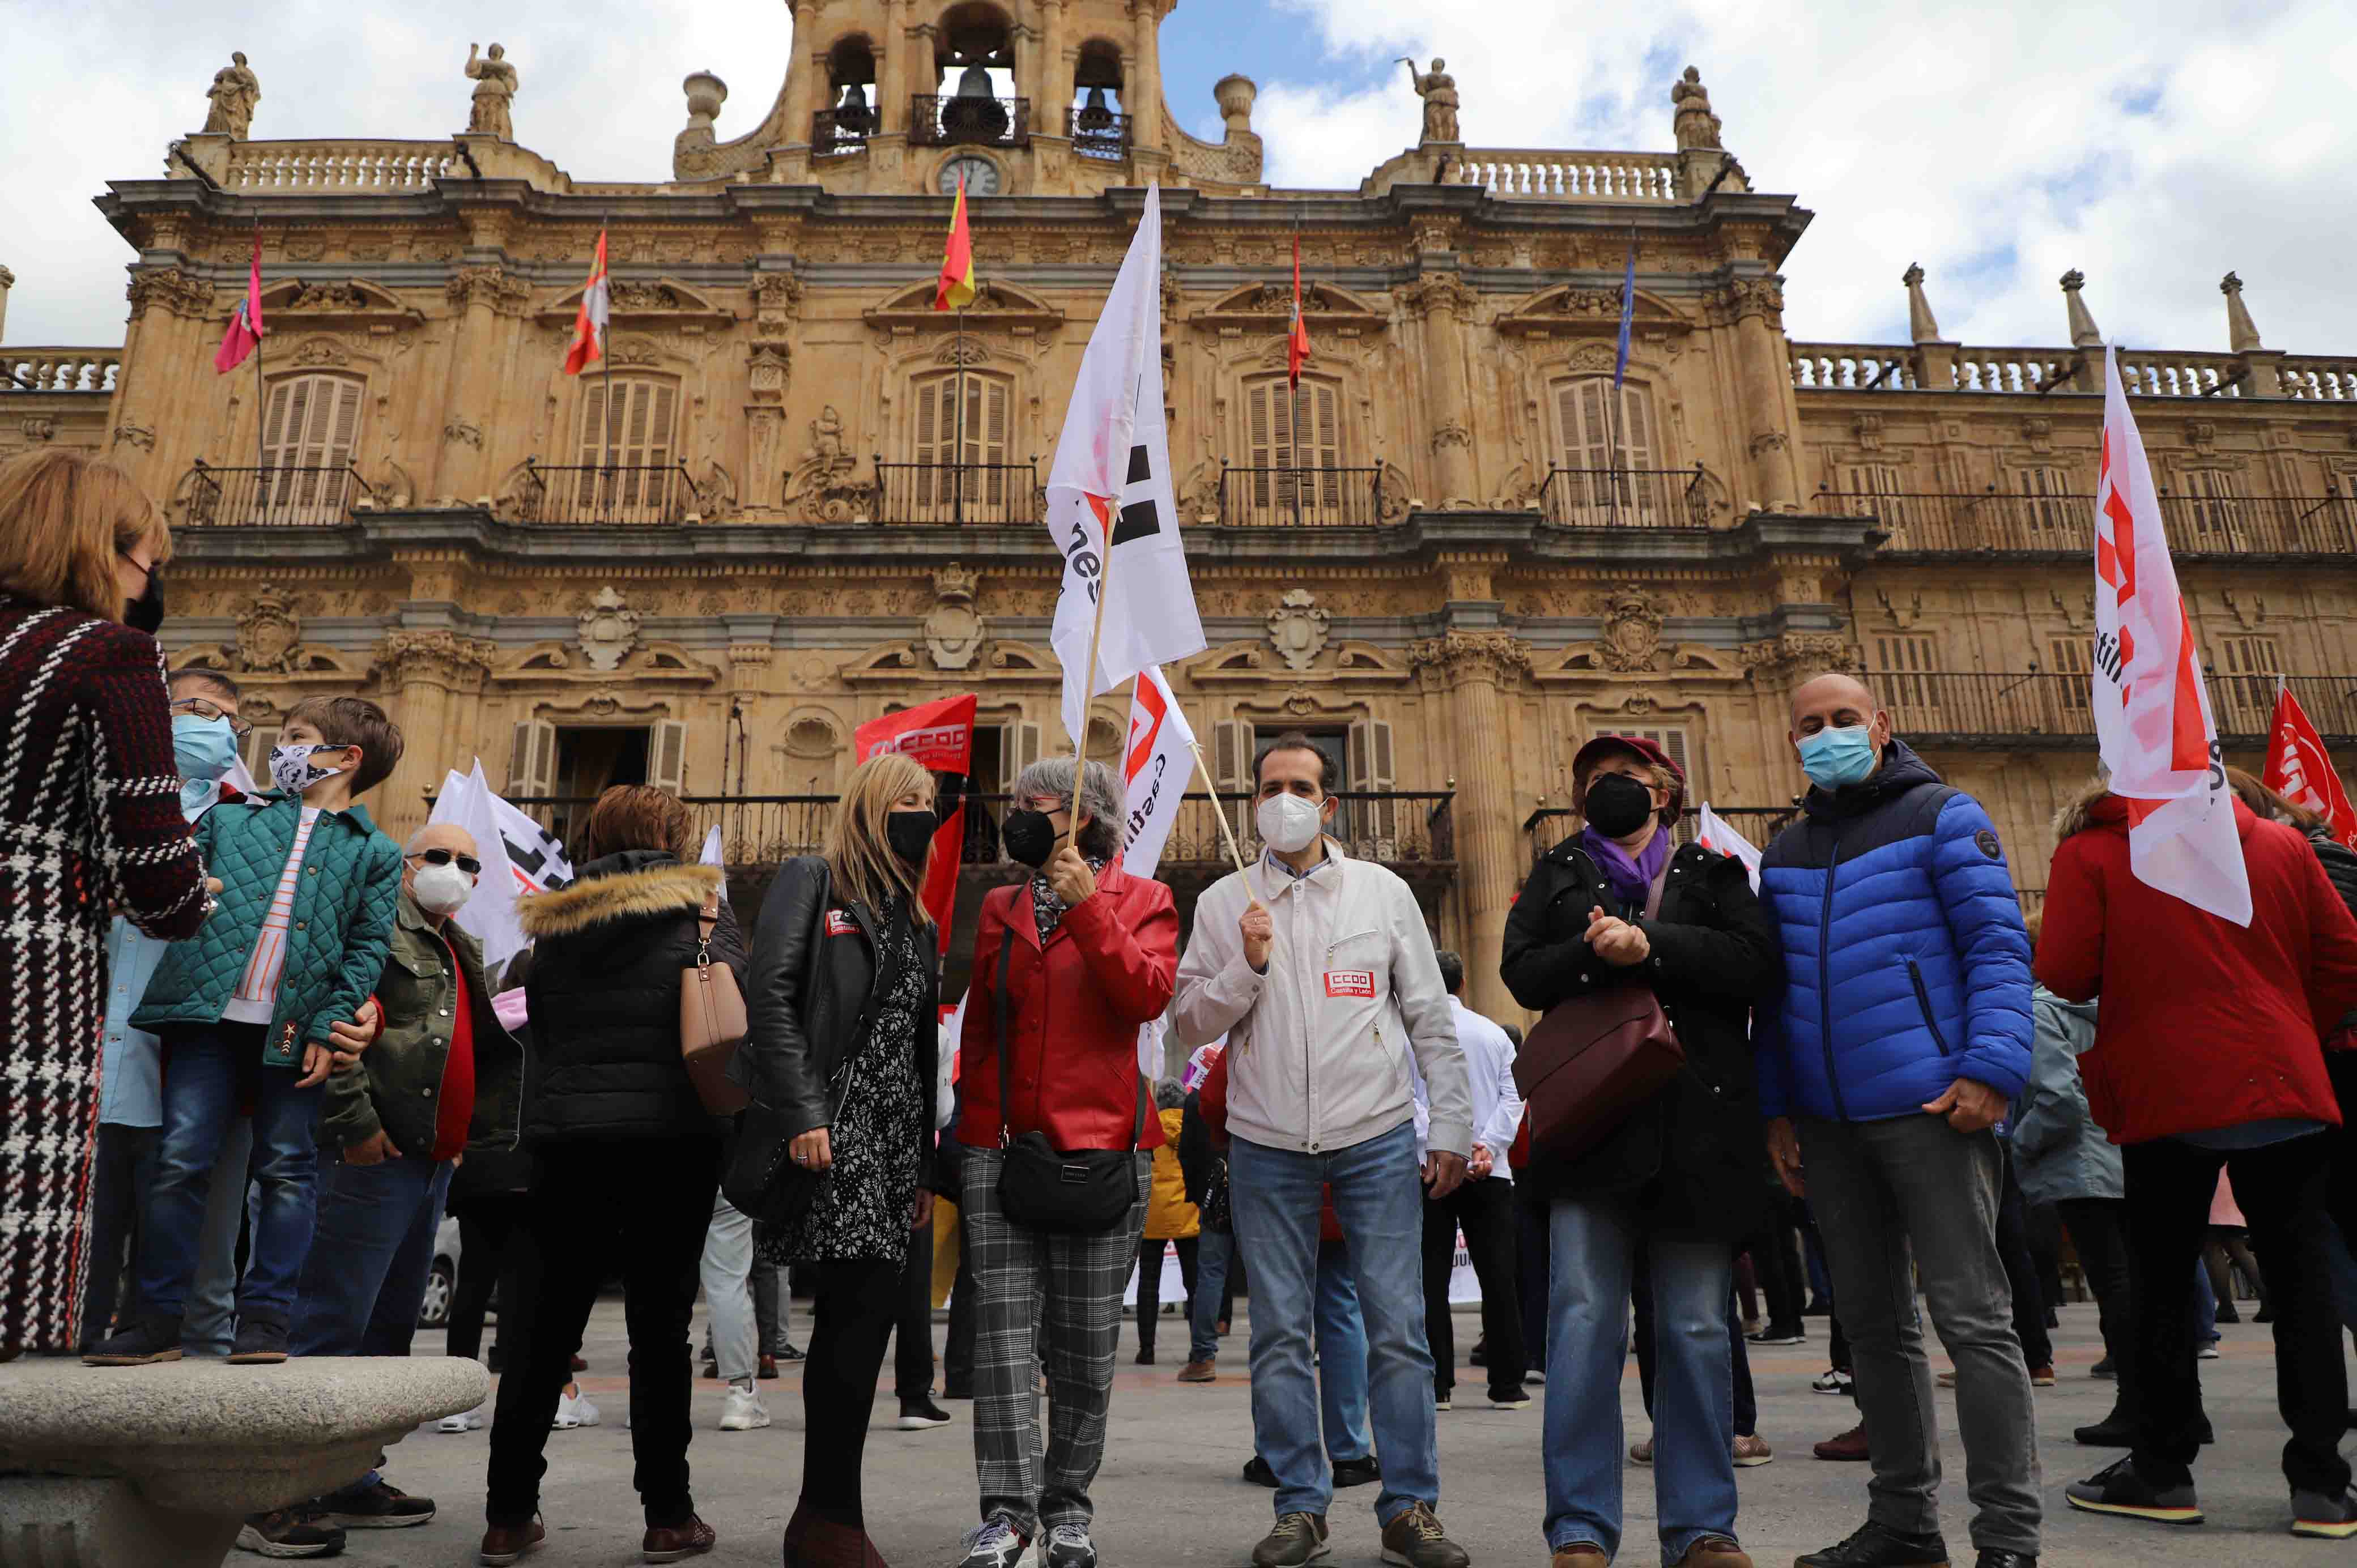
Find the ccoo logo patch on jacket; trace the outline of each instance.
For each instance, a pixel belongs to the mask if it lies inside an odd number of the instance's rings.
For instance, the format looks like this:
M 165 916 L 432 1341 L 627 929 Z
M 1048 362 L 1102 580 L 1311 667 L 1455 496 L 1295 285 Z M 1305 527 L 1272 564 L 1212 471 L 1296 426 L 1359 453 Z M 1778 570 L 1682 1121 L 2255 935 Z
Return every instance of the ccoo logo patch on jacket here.
M 1976 846 L 1986 858 L 1992 862 L 2002 864 L 2004 856 L 2000 842 L 1996 832 L 1990 829 L 1982 829 L 1975 833 L 1974 841 Z
M 831 937 L 860 934 L 860 928 L 852 916 L 845 910 L 830 909 L 826 912 L 825 924 L 826 934 Z

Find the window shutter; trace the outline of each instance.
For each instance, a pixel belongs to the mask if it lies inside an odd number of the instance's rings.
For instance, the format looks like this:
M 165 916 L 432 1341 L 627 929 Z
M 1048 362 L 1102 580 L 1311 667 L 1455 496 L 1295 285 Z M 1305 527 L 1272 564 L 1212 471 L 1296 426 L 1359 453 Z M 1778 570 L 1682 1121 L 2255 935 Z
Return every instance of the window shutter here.
M 546 796 L 553 790 L 557 748 L 556 726 L 542 721 L 525 721 L 513 725 L 507 789 L 509 798 Z
M 2050 670 L 2056 674 L 2072 678 L 2051 682 L 2061 712 L 2069 716 L 2068 725 L 2057 725 L 2055 728 L 2084 728 L 2092 703 L 2089 661 L 2092 639 L 2085 636 L 2067 636 L 2050 639 Z
M 1042 747 L 1042 729 L 1039 724 L 1027 722 L 1017 725 L 1016 754 L 1017 770 L 1039 760 Z M 1011 778 L 1008 785 L 1011 791 L 1013 781 Z
M 1874 665 L 1879 688 L 1891 707 L 1893 725 L 1902 732 L 1933 733 L 1945 730 L 1939 706 L 1941 682 L 1933 677 L 1939 667 L 1936 639 L 1929 634 L 1905 635 L 1878 636 L 1873 639 Z
M 1643 386 L 1627 382 L 1621 389 L 1622 424 L 1617 443 L 1621 457 L 1619 467 L 1651 471 L 1661 467 L 1656 457 L 1649 392 Z
M 2242 489 L 2238 475 L 2224 469 L 2182 469 L 2177 478 L 2190 501 L 2185 547 L 2213 551 L 2233 550 L 2242 546 L 2241 513 Z
M 686 768 L 687 725 L 680 720 L 661 720 L 652 725 L 650 736 L 648 783 L 676 794 L 683 791 Z
M 1348 733 L 1346 791 L 1360 795 L 1383 795 L 1395 789 L 1393 726 L 1384 720 L 1359 720 L 1352 723 Z M 1391 800 L 1361 799 L 1347 802 L 1344 808 L 1352 820 L 1338 823 L 1337 830 L 1360 857 L 1389 862 L 1400 859 L 1400 803 Z
M 1691 811 L 1701 797 L 1701 787 L 1694 759 L 1690 755 L 1687 732 L 1684 726 L 1668 726 L 1642 728 L 1622 726 L 1608 729 L 1600 728 L 1590 731 L 1590 740 L 1608 735 L 1616 735 L 1645 739 L 1659 745 L 1686 779 L 1686 802 Z
M 1256 836 L 1253 824 L 1254 817 L 1252 768 L 1254 747 L 1253 727 L 1245 721 L 1223 720 L 1211 724 L 1212 769 L 1231 828 L 1241 843 L 1253 842 Z
M 2276 638 L 2263 636 L 2233 636 L 2219 639 L 2218 680 L 2212 682 L 2212 699 L 2220 732 L 2242 735 L 2266 734 L 2270 726 L 2276 678 L 2284 667 Z

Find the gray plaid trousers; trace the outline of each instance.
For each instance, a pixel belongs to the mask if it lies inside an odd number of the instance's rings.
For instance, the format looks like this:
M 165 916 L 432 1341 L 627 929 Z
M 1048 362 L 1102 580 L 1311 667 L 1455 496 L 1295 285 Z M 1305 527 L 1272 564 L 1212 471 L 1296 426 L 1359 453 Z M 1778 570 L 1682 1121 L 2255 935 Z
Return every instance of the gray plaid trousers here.
M 974 1435 L 982 1520 L 1001 1517 L 1028 1540 L 1060 1524 L 1089 1525 L 1094 1510 L 1088 1491 L 1102 1461 L 1122 1318 L 1122 1293 L 1135 1261 L 1151 1180 L 1151 1154 L 1137 1153 L 1139 1200 L 1114 1230 L 1096 1236 L 1051 1235 L 1016 1226 L 1003 1215 L 996 1187 L 1004 1159 L 998 1148 L 963 1149 L 960 1209 L 976 1290 Z M 1049 1387 L 1049 1430 L 1042 1454 L 1034 1376 L 1043 1353 Z

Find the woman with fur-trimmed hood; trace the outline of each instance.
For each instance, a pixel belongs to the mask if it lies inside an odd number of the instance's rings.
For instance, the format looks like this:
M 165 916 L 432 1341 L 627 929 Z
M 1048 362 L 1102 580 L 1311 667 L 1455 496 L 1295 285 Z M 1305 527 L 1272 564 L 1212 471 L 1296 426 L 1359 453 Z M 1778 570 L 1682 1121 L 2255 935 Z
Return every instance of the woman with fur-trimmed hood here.
M 716 868 L 690 863 L 690 815 L 676 795 L 648 786 L 614 786 L 592 806 L 578 848 L 583 863 L 572 886 L 519 900 L 520 924 L 535 943 L 526 992 L 533 1035 L 522 1134 L 538 1159 L 525 1221 L 537 1258 L 521 1273 L 519 1300 L 504 1312 L 508 1353 L 490 1442 L 482 1563 L 513 1563 L 547 1536 L 538 1515 L 544 1446 L 599 1283 L 611 1268 L 623 1273 L 630 1341 L 631 1434 L 649 1562 L 668 1562 L 709 1551 L 717 1537 L 696 1515 L 689 1487 L 691 1370 L 687 1340 L 700 1258 L 719 1182 L 725 1123 L 707 1113 L 683 1065 L 680 1030 L 682 974 L 696 961 L 701 911 L 717 906 L 709 954 L 745 979 L 748 960 Z

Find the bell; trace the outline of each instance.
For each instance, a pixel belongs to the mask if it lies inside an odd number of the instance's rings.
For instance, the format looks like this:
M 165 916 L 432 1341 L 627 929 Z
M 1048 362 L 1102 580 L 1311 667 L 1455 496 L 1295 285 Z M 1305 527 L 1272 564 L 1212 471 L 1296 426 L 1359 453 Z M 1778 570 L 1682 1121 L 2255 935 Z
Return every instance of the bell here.
M 1105 101 L 1104 91 L 1102 86 L 1091 86 L 1088 91 L 1085 102 L 1076 120 L 1077 128 L 1085 132 L 1098 132 L 1110 129 L 1114 122 L 1114 116 Z

